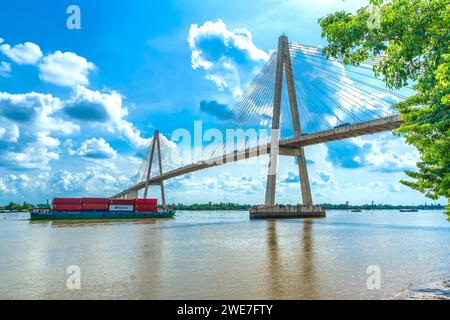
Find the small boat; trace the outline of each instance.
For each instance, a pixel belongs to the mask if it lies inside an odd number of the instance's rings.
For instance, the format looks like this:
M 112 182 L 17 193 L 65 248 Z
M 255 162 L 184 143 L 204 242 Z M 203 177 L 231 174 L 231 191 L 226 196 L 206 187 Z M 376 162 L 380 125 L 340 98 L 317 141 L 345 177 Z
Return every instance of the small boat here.
M 30 220 L 76 220 L 121 219 L 167 218 L 172 218 L 175 214 L 175 210 L 167 208 L 158 208 L 156 199 L 137 199 L 129 200 L 113 199 L 91 198 L 54 198 L 52 208 L 33 208 L 30 213 Z
M 362 212 L 362 210 L 360 209 L 351 209 L 350 212 Z
M 418 212 L 418 209 L 401 209 L 398 211 L 403 212 Z

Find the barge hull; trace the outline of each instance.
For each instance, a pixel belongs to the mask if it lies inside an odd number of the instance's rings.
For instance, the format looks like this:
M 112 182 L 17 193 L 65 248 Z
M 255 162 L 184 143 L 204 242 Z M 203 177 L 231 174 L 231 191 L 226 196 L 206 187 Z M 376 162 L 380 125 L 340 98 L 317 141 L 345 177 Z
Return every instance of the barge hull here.
M 68 211 L 69 212 L 54 212 L 47 214 L 30 214 L 30 220 L 85 220 L 108 219 L 138 219 L 161 218 L 172 218 L 175 213 L 174 211 L 152 212 L 127 212 L 119 211 L 115 212 L 109 211 L 87 212 L 82 212 L 76 211 L 72 212 Z

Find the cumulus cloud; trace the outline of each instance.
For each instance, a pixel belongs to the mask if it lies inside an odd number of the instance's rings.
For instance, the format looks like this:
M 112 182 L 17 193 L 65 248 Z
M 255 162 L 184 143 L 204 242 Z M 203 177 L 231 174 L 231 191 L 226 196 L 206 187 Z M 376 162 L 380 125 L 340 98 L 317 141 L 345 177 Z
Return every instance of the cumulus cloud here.
M 269 56 L 266 52 L 256 47 L 253 42 L 252 35 L 247 29 L 243 28 L 230 31 L 222 20 L 218 19 L 217 21 L 207 21 L 202 25 L 192 24 L 189 31 L 188 41 L 191 51 L 191 62 L 194 69 L 203 68 L 206 72 L 206 78 L 215 82 L 221 91 L 227 87 L 235 97 L 239 96 L 242 92 L 241 88 L 242 82 L 252 78 L 257 69 L 266 61 L 268 60 Z
M 106 171 L 107 168 L 95 166 L 97 167 L 88 167 L 86 170 L 74 172 L 64 169 L 58 170 L 48 178 L 48 184 L 51 189 L 56 195 L 65 194 L 69 192 L 73 195 L 83 195 L 87 194 L 95 196 L 103 196 L 117 192 L 118 189 L 123 189 L 131 183 L 129 178 L 121 174 L 114 175 Z
M 371 144 L 360 146 L 350 141 L 346 140 L 341 140 L 339 141 L 331 142 L 327 144 L 328 151 L 327 156 L 327 160 L 333 164 L 339 167 L 350 169 L 359 168 L 363 166 L 364 155 L 371 151 Z
M 259 194 L 264 190 L 265 184 L 261 179 L 246 175 L 236 176 L 227 172 L 223 172 L 215 176 L 199 178 L 192 174 L 187 175 L 170 180 L 166 184 L 168 189 L 182 190 L 210 192 L 216 191 L 221 192 L 226 191 L 227 193 L 250 194 Z
M 0 178 L 0 192 L 4 193 L 13 194 L 17 194 L 20 189 L 26 188 L 29 186 L 30 178 L 25 174 L 10 174 Z
M 112 120 L 119 120 L 123 117 L 128 114 L 127 110 L 122 104 L 122 97 L 118 92 L 114 91 L 103 93 L 99 91 L 91 90 L 83 86 L 77 86 L 73 91 L 72 96 L 65 102 L 64 110 L 68 115 L 76 119 L 95 122 L 104 122 Z
M 228 105 L 224 104 L 220 104 L 216 101 L 214 100 L 208 101 L 203 99 L 200 103 L 200 109 L 201 111 L 209 114 L 221 120 L 225 120 L 232 119 L 234 116 L 233 112 L 229 109 Z
M 327 146 L 328 151 L 327 156 L 327 160 L 339 167 L 350 169 L 360 168 L 364 167 L 374 171 L 387 172 L 396 172 L 413 169 L 420 158 L 416 149 L 405 144 L 404 139 L 394 136 L 389 133 L 383 133 L 368 137 L 360 137 L 328 143 Z
M 90 71 L 95 70 L 95 65 L 87 60 L 87 59 L 72 52 L 62 52 L 58 50 L 52 54 L 45 56 L 39 64 L 40 78 L 41 80 L 62 86 L 72 87 L 78 85 L 88 85 L 89 83 L 88 76 Z
M 41 59 L 42 55 L 41 50 L 39 46 L 31 42 L 27 42 L 25 43 L 16 45 L 12 47 L 8 44 L 2 44 L 0 47 L 0 51 L 8 57 L 13 61 L 18 64 L 35 64 Z
M 149 139 L 141 138 L 139 130 L 134 127 L 133 124 L 123 119 L 128 114 L 128 110 L 123 104 L 122 96 L 117 92 L 113 90 L 108 92 L 102 92 L 88 89 L 83 86 L 76 86 L 73 90 L 72 96 L 64 103 L 64 112 L 71 117 L 78 120 L 88 122 L 104 128 L 111 133 L 117 132 L 134 146 L 141 147 L 148 144 Z
M 129 177 L 104 165 L 98 165 L 94 166 L 90 166 L 72 171 L 69 169 L 58 169 L 53 172 L 47 171 L 34 174 L 32 172 L 8 174 L 0 177 L 0 201 L 10 201 L 12 194 L 16 202 L 18 199 L 34 202 L 41 202 L 54 197 L 71 195 L 73 197 L 90 195 L 103 197 L 111 195 L 121 190 L 130 185 L 131 181 Z M 39 190 L 42 192 L 35 192 Z
M 50 161 L 59 159 L 59 154 L 55 148 L 54 144 L 59 145 L 59 141 L 55 138 L 52 142 L 53 146 L 46 145 L 44 139 L 37 138 L 33 141 L 27 143 L 23 146 L 13 145 L 7 150 L 0 155 L 0 166 L 13 170 L 29 170 L 33 169 L 48 170 L 50 169 L 49 164 Z
M 49 169 L 48 165 L 51 160 L 59 159 L 58 147 L 60 143 L 58 138 L 52 135 L 68 135 L 80 130 L 78 126 L 70 122 L 61 119 L 54 116 L 55 112 L 61 109 L 61 101 L 49 94 L 42 94 L 33 92 L 26 94 L 11 94 L 0 91 L 0 147 L 3 151 L 0 154 L 0 166 L 14 170 L 21 169 Z
M 83 157 L 95 159 L 109 159 L 115 157 L 117 153 L 103 138 L 91 138 L 83 141 L 79 149 L 72 151 L 72 153 Z
M 55 132 L 65 134 L 70 134 L 79 129 L 78 126 L 70 122 L 54 117 L 54 113 L 62 108 L 61 100 L 49 94 L 43 94 L 34 92 L 23 94 L 12 94 L 4 92 L 0 92 L 0 117 L 13 121 L 25 127 L 29 130 L 35 132 L 43 131 L 48 132 Z
M 9 77 L 10 75 L 11 69 L 11 65 L 9 63 L 2 61 L 0 63 L 0 76 L 5 77 Z
M 19 127 L 15 124 L 7 124 L 6 123 L 7 127 L 0 127 L 0 141 L 9 142 L 17 142 L 20 136 L 20 134 Z
M 365 148 L 363 147 L 370 144 L 370 152 L 363 154 L 362 163 L 374 170 L 388 173 L 414 169 L 419 159 L 419 153 L 415 148 L 406 144 L 404 138 L 395 137 L 389 133 L 385 134 L 382 134 L 366 138 L 362 137 L 353 138 L 351 141 L 360 147 Z
M 3 151 L 0 156 L 0 166 L 16 169 L 49 169 L 49 161 L 59 159 L 59 138 L 70 136 L 79 132 L 92 132 L 92 130 L 106 134 L 119 136 L 134 146 L 139 148 L 148 144 L 149 139 L 142 138 L 139 131 L 129 122 L 123 119 L 129 111 L 122 105 L 122 97 L 115 91 L 105 92 L 93 91 L 81 86 L 76 86 L 70 99 L 62 100 L 51 95 L 32 92 L 24 94 L 11 94 L 0 91 L 0 147 Z M 85 141 L 77 151 L 77 155 L 87 158 L 111 158 L 116 154 L 105 140 L 97 139 Z M 71 121 L 66 120 L 70 117 Z

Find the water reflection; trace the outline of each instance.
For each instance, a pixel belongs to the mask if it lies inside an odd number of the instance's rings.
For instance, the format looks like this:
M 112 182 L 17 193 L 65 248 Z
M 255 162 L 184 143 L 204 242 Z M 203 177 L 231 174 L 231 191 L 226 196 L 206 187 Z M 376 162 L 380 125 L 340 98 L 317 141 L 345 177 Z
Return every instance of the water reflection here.
M 27 221 L 28 215 L 10 214 L 0 224 L 0 298 L 53 298 L 75 299 L 79 298 L 148 299 L 323 299 L 388 298 L 418 283 L 450 274 L 450 225 L 442 214 L 431 212 L 414 213 L 407 216 L 379 211 L 362 215 L 345 212 L 331 212 L 324 220 L 277 220 L 249 221 L 247 212 L 180 212 L 174 220 L 168 220 L 52 221 Z M 382 290 L 366 290 L 367 265 L 379 264 L 383 273 Z M 66 290 L 67 265 L 79 265 L 82 271 L 82 291 Z
M 294 231 L 299 239 L 292 244 L 289 243 L 289 239 L 279 240 L 277 233 L 277 220 L 267 220 L 267 262 L 270 287 L 269 290 L 271 298 L 278 298 L 282 297 L 291 298 L 303 294 L 303 292 L 297 292 L 300 290 L 305 292 L 309 298 L 317 296 L 316 279 L 317 271 L 315 267 L 315 260 L 313 246 L 313 231 L 314 221 L 296 221 L 295 229 L 299 226 L 298 230 Z M 295 279 L 286 279 L 287 272 L 295 276 Z M 285 257 L 284 262 L 282 257 Z
M 280 280 L 280 273 L 282 267 L 280 262 L 277 232 L 276 230 L 277 224 L 276 220 L 267 220 L 267 241 L 268 259 L 267 263 L 270 287 L 270 294 L 272 298 L 280 296 L 282 292 L 282 288 Z
M 48 225 L 55 228 L 62 228 L 67 227 L 71 228 L 76 227 L 87 227 L 108 226 L 129 224 L 130 225 L 136 224 L 143 225 L 154 225 L 162 221 L 172 219 L 119 219 L 103 220 L 100 219 L 96 220 L 55 220 L 51 221 L 39 220 L 31 220 L 28 222 L 32 225 Z
M 299 262 L 302 266 L 302 281 L 308 291 L 311 299 L 317 296 L 316 277 L 315 259 L 314 252 L 313 230 L 314 222 L 310 221 L 304 221 L 303 224 L 303 231 L 300 237 L 300 245 L 302 249 L 302 255 L 299 254 Z

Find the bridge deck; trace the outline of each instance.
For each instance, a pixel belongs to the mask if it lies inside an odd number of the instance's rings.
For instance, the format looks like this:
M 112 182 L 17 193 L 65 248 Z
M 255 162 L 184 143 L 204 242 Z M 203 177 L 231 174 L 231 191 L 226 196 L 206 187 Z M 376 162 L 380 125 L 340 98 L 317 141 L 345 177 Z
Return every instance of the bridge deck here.
M 390 116 L 340 127 L 311 134 L 303 135 L 299 137 L 280 141 L 280 154 L 282 155 L 289 149 L 295 150 L 302 146 L 306 146 L 353 137 L 391 130 L 399 127 L 402 122 L 398 114 Z M 158 185 L 163 181 L 197 171 L 212 167 L 267 154 L 270 152 L 270 145 L 267 144 L 240 151 L 235 151 L 224 156 L 214 158 L 207 161 L 202 161 L 180 168 L 167 172 L 159 176 L 153 177 L 149 179 L 149 185 Z M 118 198 L 130 192 L 139 190 L 145 188 L 145 182 L 141 182 L 111 197 Z

